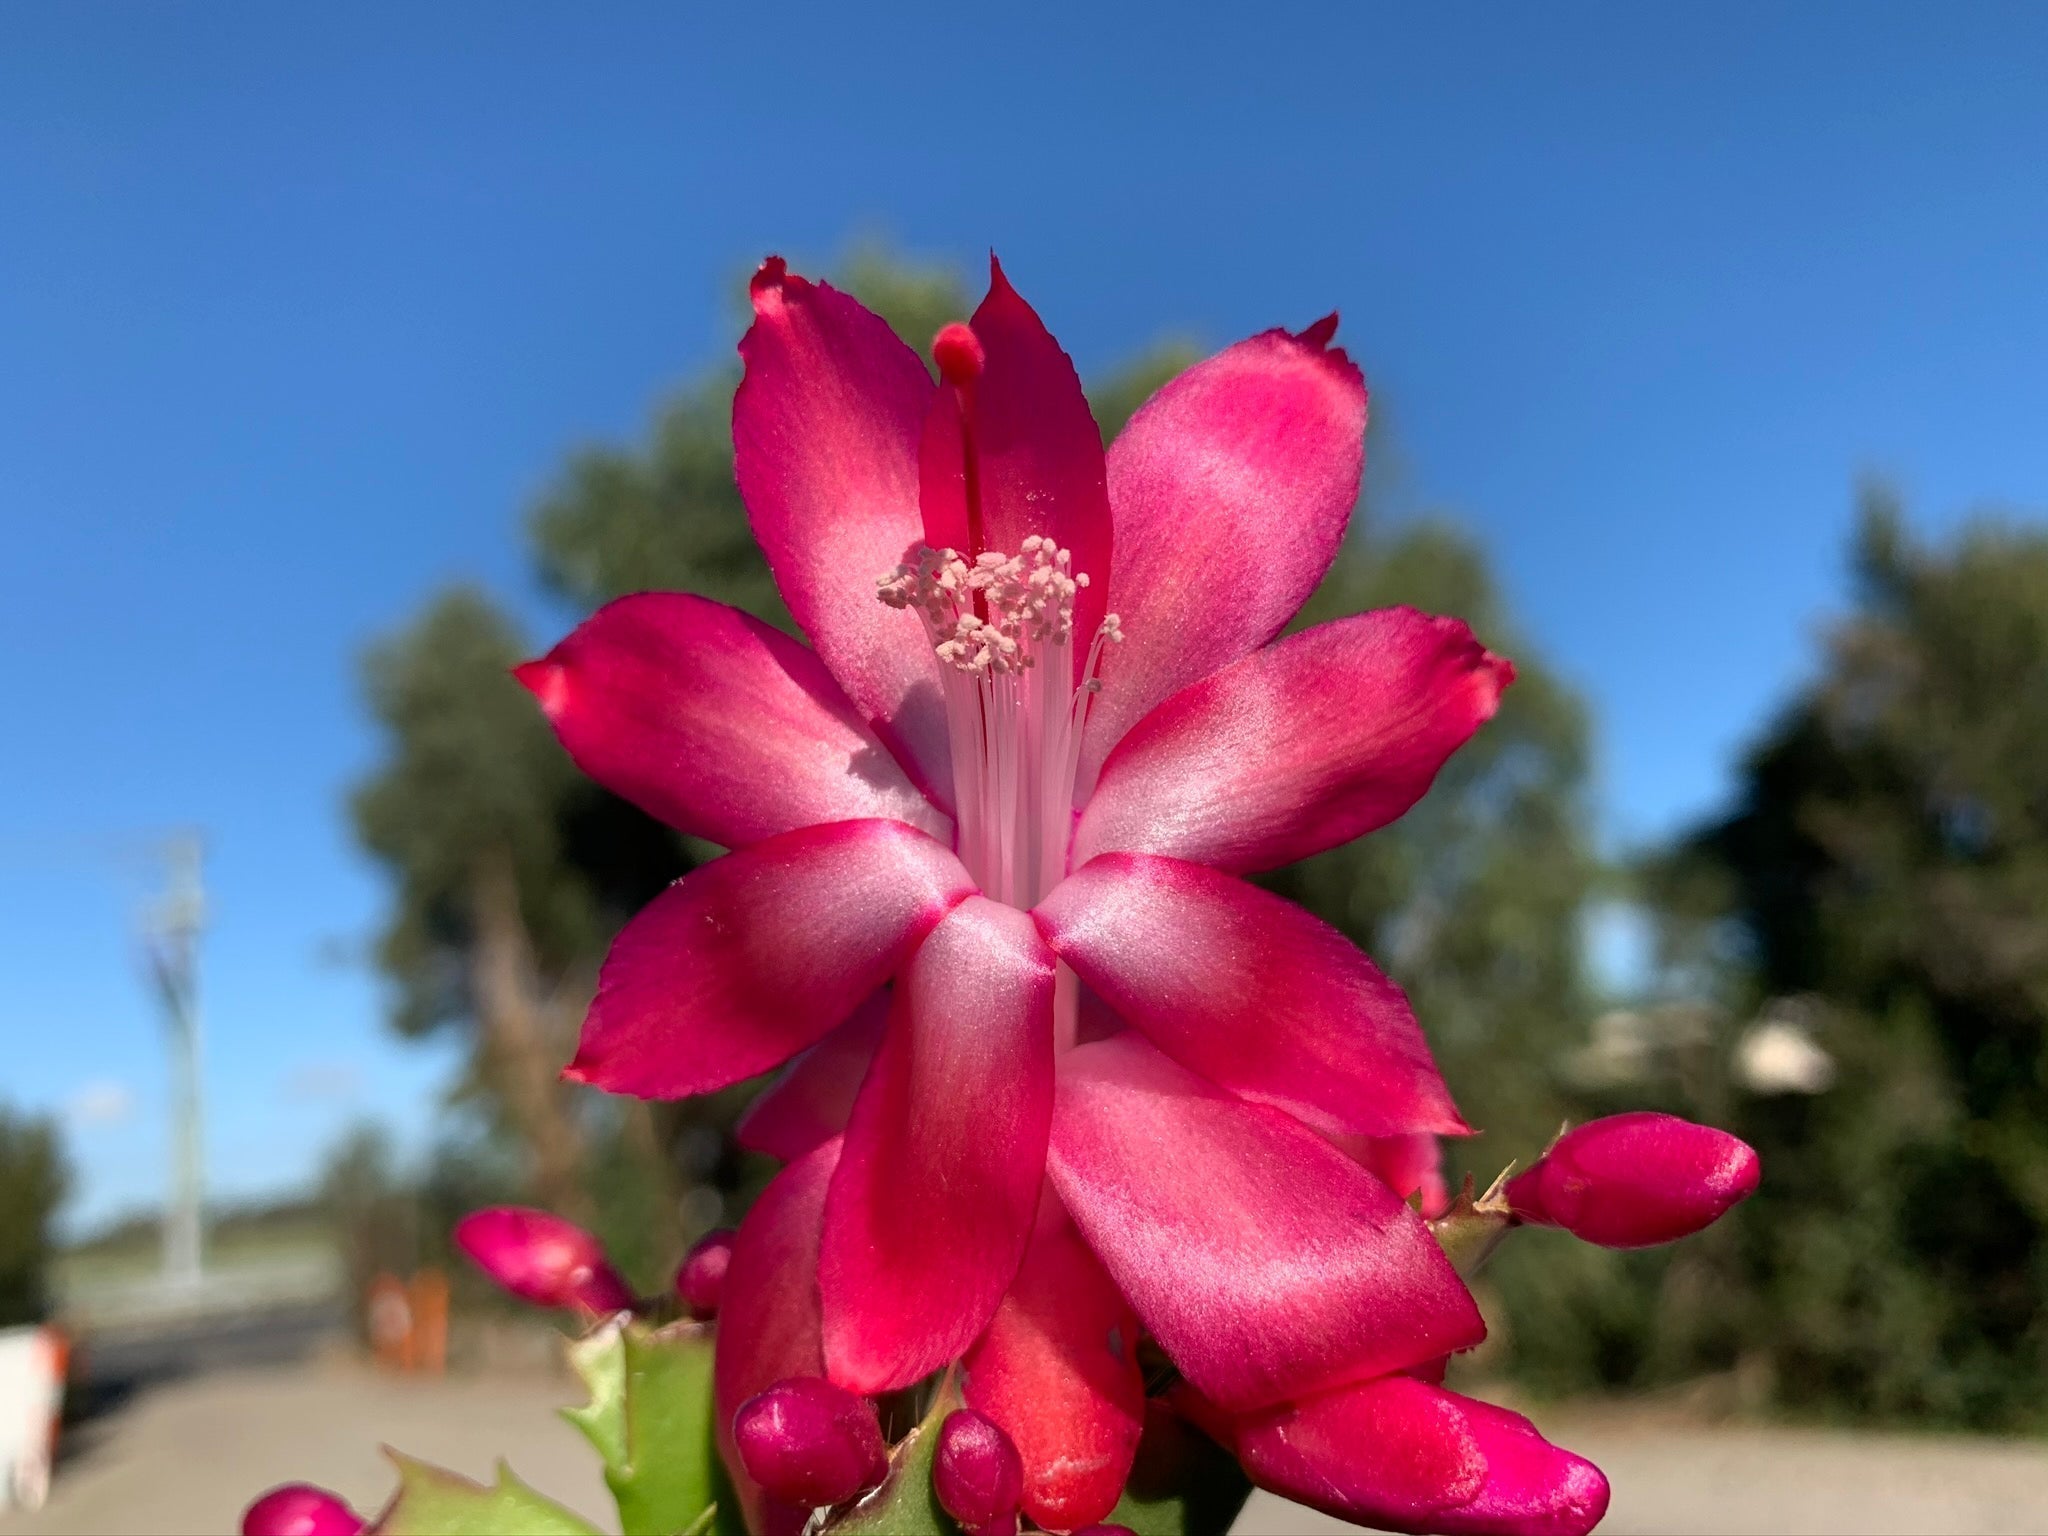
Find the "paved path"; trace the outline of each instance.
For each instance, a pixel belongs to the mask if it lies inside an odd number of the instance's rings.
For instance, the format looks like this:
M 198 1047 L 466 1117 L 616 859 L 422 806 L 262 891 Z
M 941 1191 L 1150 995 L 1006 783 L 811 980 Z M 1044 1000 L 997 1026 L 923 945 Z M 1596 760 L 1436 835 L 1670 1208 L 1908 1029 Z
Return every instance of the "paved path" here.
M 85 1447 L 61 1469 L 52 1502 L 38 1515 L 0 1516 L 0 1536 L 190 1536 L 231 1531 L 251 1494 L 279 1481 L 303 1479 L 334 1487 L 367 1511 L 379 1507 L 392 1481 L 375 1448 L 380 1439 L 474 1477 L 486 1477 L 500 1449 L 528 1481 L 601 1523 L 611 1510 L 593 1461 L 576 1434 L 547 1413 L 574 1395 L 568 1383 L 530 1376 L 408 1384 L 339 1364 L 217 1373 L 153 1388 L 95 1426 Z M 1547 1415 L 1546 1428 L 1605 1467 L 1618 1490 L 1606 1536 L 1674 1536 L 1678 1533 L 2048 1533 L 2048 1445 L 1864 1436 L 1808 1431 L 1673 1428 L 1605 1412 L 1594 1416 Z M 1339 1523 L 1261 1496 L 1247 1510 L 1239 1531 L 1269 1536 L 1345 1530 Z

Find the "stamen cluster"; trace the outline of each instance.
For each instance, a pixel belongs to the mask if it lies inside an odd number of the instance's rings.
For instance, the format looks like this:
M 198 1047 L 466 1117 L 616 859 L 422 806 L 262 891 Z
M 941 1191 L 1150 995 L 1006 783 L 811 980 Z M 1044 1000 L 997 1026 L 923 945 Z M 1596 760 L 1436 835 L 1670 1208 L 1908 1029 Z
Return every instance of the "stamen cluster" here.
M 1072 572 L 1070 551 L 1044 535 L 1027 536 L 1016 556 L 984 551 L 971 564 L 956 550 L 919 547 L 916 565 L 904 563 L 878 581 L 878 596 L 888 607 L 919 610 L 933 634 L 936 652 L 950 667 L 975 676 L 1004 675 L 1033 667 L 1045 647 L 1071 645 L 1075 604 L 1079 591 L 1090 583 L 1088 574 Z M 1119 623 L 1113 614 L 1103 621 L 1102 639 L 1121 640 Z
M 943 663 L 959 827 L 958 850 L 987 895 L 1028 908 L 1064 874 L 1080 737 L 1089 701 L 1101 686 L 1094 676 L 1105 644 L 1122 641 L 1118 617 L 1104 617 L 1074 682 L 1075 609 L 1089 576 L 1073 570 L 1071 552 L 1048 536 L 1030 535 L 1015 555 L 990 550 L 969 558 L 956 549 L 919 546 L 914 557 L 877 580 L 877 596 L 891 608 L 918 612 Z

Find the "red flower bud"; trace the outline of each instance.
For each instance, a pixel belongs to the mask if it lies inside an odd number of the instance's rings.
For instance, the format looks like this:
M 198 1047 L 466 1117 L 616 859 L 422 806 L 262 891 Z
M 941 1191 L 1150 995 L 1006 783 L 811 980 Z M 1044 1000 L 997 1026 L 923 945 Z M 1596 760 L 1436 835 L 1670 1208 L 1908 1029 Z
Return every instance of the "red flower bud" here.
M 718 1229 L 708 1234 L 689 1250 L 676 1274 L 675 1287 L 678 1298 L 693 1317 L 701 1321 L 715 1317 L 719 1308 L 734 1238 L 732 1229 Z
M 244 1513 L 240 1528 L 243 1536 L 360 1536 L 366 1524 L 340 1497 L 311 1484 L 295 1483 L 274 1487 L 254 1501 Z
M 1401 1375 L 1371 1380 L 1245 1416 L 1239 1422 L 1235 1445 L 1244 1469 L 1256 1484 L 1345 1519 L 1385 1529 L 1427 1531 L 1447 1536 L 1586 1536 L 1605 1513 L 1609 1495 L 1606 1479 L 1591 1463 L 1545 1441 L 1526 1418 Z
M 991 1420 L 968 1408 L 952 1412 L 943 1424 L 935 1456 L 933 1483 L 940 1506 L 976 1536 L 1007 1519 L 1014 1529 L 1014 1518 L 1022 1497 L 1022 1467 L 1019 1454 L 1007 1434 Z
M 770 1498 L 785 1504 L 811 1508 L 839 1504 L 880 1483 L 888 1473 L 887 1451 L 873 1404 L 819 1377 L 792 1377 L 776 1384 L 743 1403 L 734 1417 L 733 1436 L 744 1469 Z
M 634 1298 L 623 1280 L 609 1264 L 597 1240 L 586 1231 L 545 1211 L 521 1207 L 495 1207 L 473 1212 L 456 1224 L 454 1242 L 498 1285 L 519 1298 L 547 1308 L 578 1308 L 598 1315 L 632 1307 Z
M 1110 1523 L 1100 1523 L 1077 1529 L 1071 1536 L 1136 1536 L 1132 1529 L 1120 1524 Z
M 1754 1191 L 1761 1175 L 1757 1154 L 1746 1143 L 1727 1133 L 1661 1113 L 1633 1112 L 1588 1122 L 1565 1133 L 1534 1166 L 1508 1183 L 1505 1194 L 1515 1216 L 1525 1221 L 1560 1227 L 1591 1243 L 1614 1248 L 1642 1247 L 1675 1240 L 1703 1229 Z

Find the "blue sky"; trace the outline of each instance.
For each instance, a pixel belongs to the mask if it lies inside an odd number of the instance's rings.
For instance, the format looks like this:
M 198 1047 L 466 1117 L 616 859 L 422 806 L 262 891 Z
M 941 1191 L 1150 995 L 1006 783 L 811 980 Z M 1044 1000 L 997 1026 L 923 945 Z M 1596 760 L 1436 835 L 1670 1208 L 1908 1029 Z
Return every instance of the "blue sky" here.
M 0 773 L 0 1097 L 65 1110 L 84 1177 L 75 1223 L 152 1197 L 159 1184 L 161 1044 L 132 960 L 132 917 L 151 831 L 196 822 L 210 831 L 216 922 L 205 949 L 214 1186 L 239 1195 L 301 1179 L 337 1129 L 368 1109 L 424 1127 L 448 1053 L 384 1040 L 374 978 L 338 960 L 375 926 L 381 887 L 348 840 L 338 800 L 374 756 L 353 671 L 361 646 L 450 578 L 479 578 L 518 598 L 540 636 L 558 623 L 527 585 L 517 524 L 568 447 L 635 434 L 658 395 L 730 346 L 733 277 L 768 249 L 816 258 L 877 227 L 911 250 L 971 262 L 992 245 L 1086 370 L 1171 330 L 1218 342 L 1335 307 L 1395 429 L 1407 502 L 1450 507 L 1484 535 L 1530 640 L 1589 695 L 1599 715 L 1602 831 L 1615 843 L 1658 835 L 1714 805 L 1737 747 L 1803 672 L 1821 619 L 1845 596 L 1840 553 L 1860 472 L 1892 475 L 1929 533 L 1985 502 L 2048 507 L 2047 10 L 2025 6 L 1039 6 L 1005 21 L 983 6 L 877 7 L 10 6 L 0 64 L 0 634 L 12 702 Z

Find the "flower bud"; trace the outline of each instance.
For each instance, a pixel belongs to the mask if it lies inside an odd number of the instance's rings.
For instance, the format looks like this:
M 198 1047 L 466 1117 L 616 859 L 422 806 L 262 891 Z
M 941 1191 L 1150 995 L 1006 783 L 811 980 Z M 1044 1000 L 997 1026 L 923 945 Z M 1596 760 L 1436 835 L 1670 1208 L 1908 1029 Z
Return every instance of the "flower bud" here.
M 1636 1248 L 1672 1241 L 1703 1229 L 1756 1189 L 1761 1168 L 1755 1151 L 1733 1135 L 1658 1112 L 1632 1112 L 1589 1122 L 1566 1132 L 1535 1165 L 1509 1183 L 1504 1194 L 1517 1219 L 1560 1227 L 1591 1243 L 1612 1248 Z
M 675 1289 L 679 1300 L 693 1317 L 701 1321 L 715 1317 L 718 1311 L 734 1238 L 732 1229 L 718 1229 L 708 1234 L 688 1251 L 675 1277 Z
M 1445 1536 L 1586 1536 L 1605 1513 L 1609 1494 L 1606 1479 L 1591 1463 L 1544 1440 L 1526 1418 L 1404 1376 L 1374 1379 L 1247 1415 L 1240 1420 L 1235 1444 L 1243 1467 L 1255 1484 L 1344 1519 L 1390 1530 L 1425 1530 Z
M 817 1377 L 793 1377 L 775 1384 L 742 1404 L 734 1418 L 733 1436 L 743 1468 L 771 1499 L 786 1504 L 810 1508 L 840 1504 L 883 1481 L 888 1469 L 887 1451 L 873 1404 Z
M 312 1484 L 294 1483 L 273 1488 L 254 1501 L 244 1513 L 240 1528 L 243 1536 L 360 1536 L 366 1524 L 341 1498 Z
M 586 1231 L 545 1211 L 522 1207 L 495 1207 L 473 1212 L 456 1224 L 453 1240 L 495 1283 L 519 1298 L 547 1308 L 577 1308 L 599 1314 L 630 1308 L 635 1301 L 630 1290 L 606 1259 L 598 1241 Z
M 1017 1450 L 1006 1433 L 991 1420 L 968 1408 L 950 1413 L 941 1428 L 933 1470 L 933 1488 L 942 1507 L 976 1536 L 1006 1519 L 1013 1524 L 1022 1496 L 1022 1465 Z
M 1128 1527 L 1121 1524 L 1109 1523 L 1099 1523 L 1076 1530 L 1070 1536 L 1135 1536 L 1135 1532 Z

